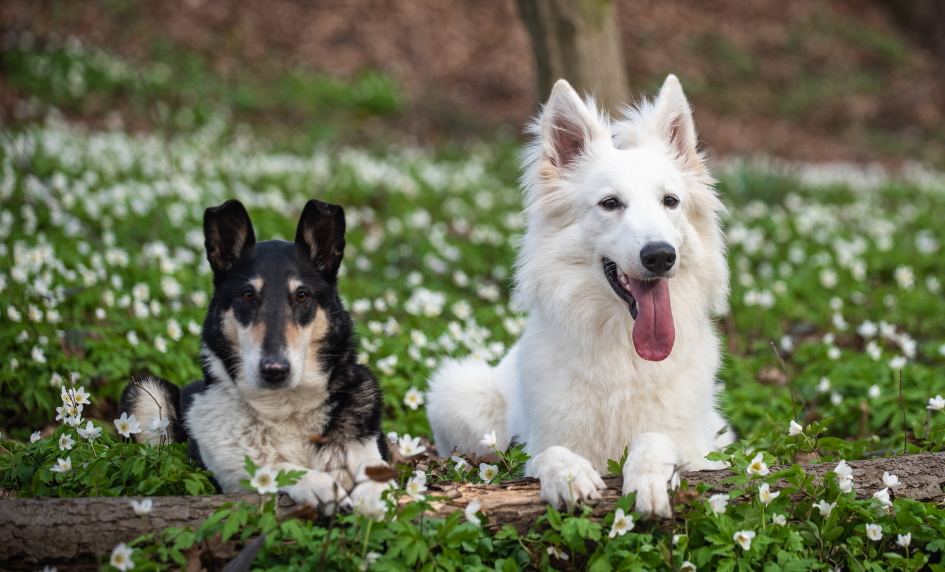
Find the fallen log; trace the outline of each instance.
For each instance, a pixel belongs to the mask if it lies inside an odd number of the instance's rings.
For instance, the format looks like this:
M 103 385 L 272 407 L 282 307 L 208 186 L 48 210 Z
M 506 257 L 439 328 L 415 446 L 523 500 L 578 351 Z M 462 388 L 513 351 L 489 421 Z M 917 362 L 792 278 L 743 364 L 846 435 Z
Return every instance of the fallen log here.
M 0 570 L 36 570 L 45 565 L 57 566 L 60 571 L 97 569 L 100 555 L 107 554 L 120 542 L 127 542 L 142 534 L 142 519 L 133 513 L 129 497 L 115 498 L 23 499 L 0 499 Z M 430 484 L 428 494 L 445 498 L 432 503 L 436 517 L 442 518 L 478 499 L 492 526 L 510 525 L 521 531 L 529 530 L 540 515 L 545 514 L 545 503 L 539 498 L 539 483 L 534 479 L 524 478 L 493 485 L 454 483 Z M 884 487 L 882 476 L 884 471 L 897 475 L 903 485 L 890 491 L 893 497 L 912 499 L 925 502 L 942 501 L 945 482 L 945 453 L 927 453 L 850 462 L 858 498 L 867 498 Z M 190 526 L 195 528 L 223 504 L 243 500 L 257 505 L 259 498 L 255 493 L 191 497 L 154 497 L 152 510 L 147 519 L 150 531 L 173 526 Z M 686 472 L 682 477 L 693 487 L 699 482 L 711 485 L 712 493 L 733 491 L 734 485 L 720 483 L 733 475 L 730 470 Z M 602 500 L 594 509 L 592 518 L 600 519 L 613 510 L 622 490 L 622 477 L 605 477 L 606 488 Z M 818 480 L 837 464 L 803 465 L 807 474 Z M 291 500 L 281 494 L 279 504 L 283 511 L 291 507 Z M 779 482 L 773 490 L 788 486 L 787 482 Z M 774 466 L 772 472 L 788 467 Z

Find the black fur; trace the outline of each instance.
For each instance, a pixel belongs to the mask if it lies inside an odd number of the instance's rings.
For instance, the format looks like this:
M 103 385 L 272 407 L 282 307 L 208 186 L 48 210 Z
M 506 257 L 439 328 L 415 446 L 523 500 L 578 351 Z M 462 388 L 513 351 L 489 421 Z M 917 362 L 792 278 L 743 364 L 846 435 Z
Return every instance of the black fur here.
M 290 275 L 301 281 L 309 302 L 289 305 L 292 319 L 301 326 L 309 325 L 322 312 L 327 313 L 329 329 L 320 347 L 319 359 L 328 377 L 328 422 L 321 432 L 326 442 L 344 442 L 375 438 L 382 459 L 388 460 L 388 446 L 381 429 L 382 396 L 379 384 L 370 369 L 357 363 L 357 341 L 352 319 L 341 303 L 337 288 L 337 275 L 344 251 L 345 218 L 342 207 L 310 200 L 303 211 L 294 242 L 271 240 L 257 243 L 248 214 L 241 203 L 231 200 L 218 207 L 206 209 L 204 224 L 207 254 L 213 273 L 214 290 L 205 319 L 202 336 L 203 348 L 220 358 L 231 378 L 235 378 L 242 365 L 238 350 L 223 333 L 223 317 L 230 309 L 241 324 L 285 320 L 286 303 L 274 289 L 246 296 L 247 278 L 259 275 L 266 284 L 287 284 Z M 172 422 L 174 442 L 190 439 L 190 455 L 203 467 L 199 449 L 213 444 L 202 444 L 186 433 L 184 422 L 195 397 L 214 384 L 232 382 L 214 376 L 208 361 L 203 360 L 204 379 L 180 388 L 160 379 L 161 387 L 179 422 Z M 284 341 L 282 327 L 267 327 L 263 348 L 263 355 L 275 354 Z M 136 403 L 146 397 L 132 382 L 123 392 L 119 411 L 134 413 Z

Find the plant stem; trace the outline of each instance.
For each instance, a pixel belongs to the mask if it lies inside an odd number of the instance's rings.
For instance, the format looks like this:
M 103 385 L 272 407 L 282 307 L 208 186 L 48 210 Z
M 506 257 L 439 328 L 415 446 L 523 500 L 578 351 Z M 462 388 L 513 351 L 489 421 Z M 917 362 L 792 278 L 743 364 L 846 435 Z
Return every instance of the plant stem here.
M 368 522 L 365 534 L 365 537 L 362 552 L 362 562 L 366 557 L 368 544 L 373 521 L 372 519 L 368 519 Z

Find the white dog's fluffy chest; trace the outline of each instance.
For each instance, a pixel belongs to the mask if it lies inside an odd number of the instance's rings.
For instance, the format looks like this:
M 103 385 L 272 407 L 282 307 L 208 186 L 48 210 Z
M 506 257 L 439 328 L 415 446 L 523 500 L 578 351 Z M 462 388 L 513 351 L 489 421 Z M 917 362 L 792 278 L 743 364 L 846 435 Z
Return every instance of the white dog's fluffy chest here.
M 689 458 L 693 469 L 712 467 L 704 458 L 715 446 L 715 432 L 724 427 L 724 422 L 715 410 L 716 388 L 712 380 L 718 365 L 717 339 L 709 327 L 681 336 L 672 357 L 662 362 L 646 362 L 638 358 L 627 340 L 594 335 L 594 346 L 576 346 L 571 338 L 550 332 L 550 325 L 537 316 L 531 316 L 516 350 L 509 356 L 516 361 L 513 375 L 508 380 L 508 432 L 534 454 L 554 445 L 563 446 L 591 461 L 598 470 L 606 471 L 608 459 L 619 460 L 624 450 L 638 434 L 650 432 L 665 433 L 674 439 Z

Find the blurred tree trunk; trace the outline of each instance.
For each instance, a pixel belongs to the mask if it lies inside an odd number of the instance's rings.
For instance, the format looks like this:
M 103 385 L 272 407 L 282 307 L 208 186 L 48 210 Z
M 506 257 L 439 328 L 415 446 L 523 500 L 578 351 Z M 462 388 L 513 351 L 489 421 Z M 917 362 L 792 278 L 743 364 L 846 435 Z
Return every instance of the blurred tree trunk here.
M 881 4 L 885 5 L 901 27 L 916 38 L 927 48 L 931 50 L 940 62 L 945 62 L 945 3 L 941 0 L 881 0 Z
M 582 96 L 585 92 L 595 94 L 599 105 L 614 115 L 619 105 L 626 102 L 628 86 L 616 16 L 614 0 L 517 0 L 521 17 L 528 30 L 536 60 L 539 100 L 546 101 L 555 82 L 559 79 L 566 79 Z

